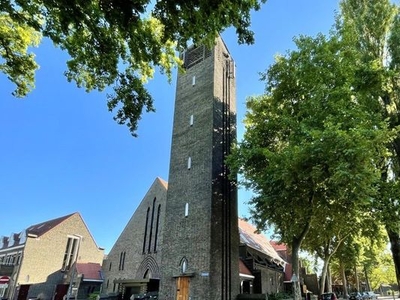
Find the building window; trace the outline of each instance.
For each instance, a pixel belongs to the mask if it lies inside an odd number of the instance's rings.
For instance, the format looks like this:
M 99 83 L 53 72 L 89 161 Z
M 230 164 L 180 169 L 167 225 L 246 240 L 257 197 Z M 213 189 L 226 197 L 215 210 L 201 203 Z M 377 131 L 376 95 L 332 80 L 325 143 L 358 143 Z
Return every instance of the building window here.
M 63 261 L 62 270 L 67 271 L 71 268 L 72 264 L 75 262 L 77 258 L 78 248 L 79 239 L 76 237 L 68 237 L 66 248 Z
M 196 83 L 196 78 L 194 75 L 192 78 L 192 85 L 193 87 Z
M 147 210 L 146 217 L 145 227 L 144 234 L 143 247 L 143 251 L 142 249 L 143 254 L 145 254 L 146 246 L 147 233 L 148 223 L 149 216 L 150 210 L 150 206 Z
M 154 213 L 155 209 L 156 198 L 153 199 L 152 213 L 150 227 L 149 243 L 148 246 L 148 253 L 151 253 L 151 244 L 153 228 L 154 217 Z
M 157 212 L 156 229 L 154 243 L 154 252 L 158 251 L 157 250 L 157 243 L 158 237 L 159 225 L 160 219 L 161 207 L 161 203 L 160 205 L 159 203 Z
M 110 262 L 109 267 L 109 271 L 111 271 L 112 266 L 112 262 Z
M 124 265 L 126 253 L 125 251 L 120 253 L 119 269 L 120 270 L 124 270 Z
M 188 217 L 189 211 L 189 203 L 186 203 L 185 206 L 185 217 Z
M 188 166 L 187 166 L 189 170 L 191 169 L 191 165 L 192 161 L 191 162 L 191 157 L 189 157 L 188 160 Z
M 193 126 L 194 121 L 194 117 L 192 114 L 190 117 L 190 126 Z
M 183 258 L 182 259 L 180 264 L 180 268 L 182 273 L 186 273 L 186 272 L 188 268 L 188 262 L 186 258 L 185 257 Z
M 123 255 L 122 266 L 122 270 L 124 270 L 124 266 L 125 262 L 126 253 L 124 250 Z

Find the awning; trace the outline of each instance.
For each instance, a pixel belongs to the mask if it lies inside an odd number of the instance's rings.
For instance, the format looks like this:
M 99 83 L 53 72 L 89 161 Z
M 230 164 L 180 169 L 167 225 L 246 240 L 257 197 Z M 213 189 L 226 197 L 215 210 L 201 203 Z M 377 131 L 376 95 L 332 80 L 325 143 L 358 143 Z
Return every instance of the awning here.
M 11 279 L 7 276 L 1 276 L 0 279 L 0 284 L 8 284 L 10 280 Z

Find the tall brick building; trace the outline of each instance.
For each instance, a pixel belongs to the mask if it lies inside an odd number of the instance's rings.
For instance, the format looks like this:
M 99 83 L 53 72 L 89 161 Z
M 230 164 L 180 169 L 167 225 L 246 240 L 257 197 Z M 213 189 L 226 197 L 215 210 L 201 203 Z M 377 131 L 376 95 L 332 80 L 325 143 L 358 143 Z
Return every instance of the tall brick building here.
M 167 196 L 162 259 L 162 276 L 159 299 L 223 300 L 234 299 L 239 292 L 239 276 L 238 253 L 239 241 L 237 211 L 237 192 L 235 186 L 228 178 L 228 171 L 224 163 L 225 158 L 229 153 L 231 145 L 236 136 L 235 66 L 227 48 L 221 38 L 218 38 L 215 47 L 210 50 L 203 46 L 189 48 L 183 55 L 186 73 L 178 75 L 176 93 L 168 192 Z
M 230 181 L 224 161 L 236 136 L 235 69 L 234 63 L 224 42 L 219 38 L 212 50 L 202 46 L 189 48 L 182 56 L 186 73 L 178 75 L 176 94 L 169 177 L 168 184 L 158 177 L 146 194 L 103 263 L 105 281 L 103 292 L 122 300 L 145 299 L 150 296 L 162 300 L 234 300 L 239 293 L 268 293 L 278 291 L 283 285 L 283 262 L 271 247 L 258 242 L 258 237 L 242 226 L 239 233 L 237 210 L 237 192 L 234 183 Z

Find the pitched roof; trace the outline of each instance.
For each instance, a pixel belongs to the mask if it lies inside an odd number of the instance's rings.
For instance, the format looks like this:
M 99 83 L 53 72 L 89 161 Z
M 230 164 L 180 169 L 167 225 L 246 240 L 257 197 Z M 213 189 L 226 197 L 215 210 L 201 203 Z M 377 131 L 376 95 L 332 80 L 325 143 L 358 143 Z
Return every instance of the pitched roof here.
M 101 270 L 101 265 L 98 263 L 77 263 L 76 266 L 77 272 L 82 275 L 82 280 L 85 281 L 103 281 L 103 278 Z
M 287 249 L 287 248 L 286 244 L 277 242 L 278 241 L 270 241 L 271 246 L 277 251 L 286 251 Z
M 25 230 L 18 233 L 13 233 L 8 237 L 4 236 L 0 237 L 0 249 L 4 249 L 22 245 L 25 243 L 27 235 L 31 235 L 36 237 L 40 237 L 42 235 L 55 227 L 73 215 L 78 213 L 73 213 L 68 215 L 47 221 L 32 225 Z
M 279 264 L 284 264 L 285 262 L 279 255 L 271 245 L 267 238 L 262 234 L 256 232 L 257 228 L 252 225 L 239 217 L 239 223 L 238 221 L 239 226 L 240 242 L 246 244 L 247 246 L 257 250 L 265 254 L 271 258 L 275 262 Z
M 27 234 L 34 235 L 39 237 L 64 221 L 70 217 L 75 214 L 75 213 L 54 219 L 40 223 L 33 225 L 28 228 L 27 229 Z

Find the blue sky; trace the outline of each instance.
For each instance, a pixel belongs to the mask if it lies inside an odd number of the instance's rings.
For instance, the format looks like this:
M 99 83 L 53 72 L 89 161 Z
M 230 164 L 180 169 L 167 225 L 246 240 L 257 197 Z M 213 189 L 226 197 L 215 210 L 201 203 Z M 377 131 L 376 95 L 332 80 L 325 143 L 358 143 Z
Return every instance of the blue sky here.
M 0 73 L 0 204 L 1 208 L 0 235 L 8 236 L 13 232 L 19 232 L 31 225 L 79 211 L 98 245 L 109 252 L 157 175 L 167 181 L 169 165 L 176 73 L 170 85 L 163 75 L 157 74 L 147 87 L 155 99 L 156 113 L 145 114 L 140 122 L 137 139 L 131 136 L 127 127 L 119 125 L 113 120 L 113 114 L 107 110 L 105 93 L 87 93 L 66 80 L 63 75 L 66 65 L 67 55 L 47 41 L 35 50 L 40 68 L 37 73 L 35 90 L 24 99 L 18 99 L 11 96 L 14 86 Z M 221 34 L 236 63 L 238 128 L 239 138 L 243 132 L 243 121 L 246 97 L 263 93 L 264 83 L 259 80 L 259 72 L 265 71 L 273 62 L 274 55 L 294 48 L 293 37 L 302 34 L 314 36 L 319 32 L 327 33 L 334 21 L 334 15 L 338 7 L 339 0 L 269 0 L 261 10 L 252 14 L 252 29 L 255 33 L 256 44 L 252 45 L 238 45 L 234 31 L 229 29 Z M 246 203 L 252 193 L 240 190 L 239 195 L 239 216 L 245 216 L 249 212 Z

